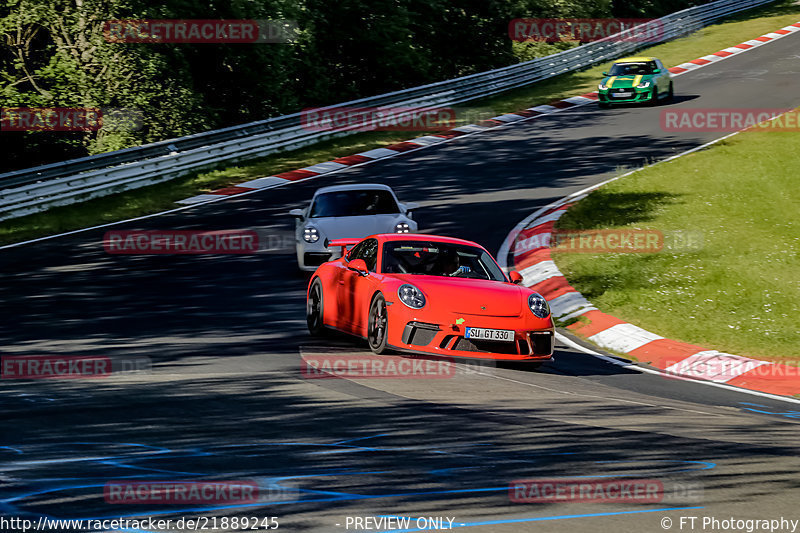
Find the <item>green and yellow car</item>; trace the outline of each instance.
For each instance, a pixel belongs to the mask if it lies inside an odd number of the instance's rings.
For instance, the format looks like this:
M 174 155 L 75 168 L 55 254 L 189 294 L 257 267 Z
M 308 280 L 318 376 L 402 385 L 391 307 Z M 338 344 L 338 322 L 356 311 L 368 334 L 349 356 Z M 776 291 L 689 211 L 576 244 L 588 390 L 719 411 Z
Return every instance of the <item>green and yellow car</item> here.
M 615 61 L 609 72 L 603 72 L 604 78 L 598 87 L 598 100 L 601 107 L 607 107 L 613 104 L 643 103 L 656 106 L 659 100 L 672 100 L 674 93 L 673 82 L 669 72 L 658 58 L 650 57 L 628 57 Z

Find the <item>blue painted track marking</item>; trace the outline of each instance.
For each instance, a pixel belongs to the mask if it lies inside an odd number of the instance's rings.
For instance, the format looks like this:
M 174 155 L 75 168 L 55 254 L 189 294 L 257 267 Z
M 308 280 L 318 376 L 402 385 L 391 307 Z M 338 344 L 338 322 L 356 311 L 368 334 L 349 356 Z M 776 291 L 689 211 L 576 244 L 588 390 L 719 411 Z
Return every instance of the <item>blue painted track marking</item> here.
M 765 409 L 769 409 L 768 407 L 763 405 L 749 402 L 738 402 L 742 405 L 747 406 L 753 406 L 751 407 L 743 407 L 740 409 L 756 413 L 778 416 L 793 419 L 800 419 L 800 411 L 794 410 L 779 412 L 768 410 L 763 410 Z M 764 408 L 762 409 L 756 409 L 753 407 L 759 407 Z
M 666 508 L 647 510 L 626 511 L 569 515 L 565 515 L 538 517 L 484 521 L 453 524 L 453 528 L 460 527 L 468 527 L 492 525 L 498 525 L 518 523 L 523 523 L 581 518 L 590 518 L 615 516 L 663 512 L 705 509 L 703 507 L 677 507 L 673 508 Z M 380 533 L 411 533 L 431 530 L 434 528 L 412 528 L 414 529 L 396 530 L 387 530 Z
M 349 439 L 336 442 L 334 445 L 339 445 L 357 441 L 376 438 L 384 436 L 388 436 L 391 435 L 387 433 L 383 433 L 381 434 Z
M 175 475 L 177 480 L 186 481 L 219 476 L 220 472 L 184 472 L 148 466 L 141 462 L 212 457 L 227 457 L 231 451 L 234 457 L 267 457 L 264 451 L 278 447 L 327 448 L 327 450 L 303 450 L 304 454 L 318 456 L 333 453 L 378 452 L 396 454 L 403 452 L 420 452 L 445 456 L 451 459 L 470 458 L 469 466 L 454 466 L 421 471 L 420 475 L 434 476 L 441 481 L 443 476 L 456 483 L 459 473 L 479 470 L 485 467 L 474 464 L 473 457 L 486 459 L 488 465 L 494 464 L 491 458 L 481 453 L 489 447 L 490 452 L 496 449 L 492 443 L 467 444 L 444 450 L 421 446 L 359 446 L 351 443 L 388 436 L 381 434 L 337 441 L 333 443 L 305 442 L 263 442 L 240 444 L 213 445 L 203 448 L 176 450 L 165 447 L 134 443 L 75 442 L 61 444 L 67 450 L 61 459 L 17 460 L 16 456 L 36 453 L 34 448 L 27 451 L 25 447 L 1 446 L 16 455 L 6 461 L 6 466 L 23 467 L 84 463 L 87 468 L 94 464 L 112 468 L 112 473 L 81 478 L 65 478 L 37 479 L 35 483 L 45 485 L 33 490 L 29 489 L 1 500 L 0 506 L 17 514 L 23 513 L 16 506 L 29 499 L 44 495 L 70 491 L 102 489 L 109 479 L 126 480 L 163 479 L 165 473 Z M 247 477 L 257 479 L 261 487 L 291 491 L 293 498 L 244 504 L 145 509 L 138 505 L 135 513 L 71 518 L 80 520 L 95 519 L 134 518 L 145 516 L 162 516 L 269 507 L 301 503 L 318 504 L 398 498 L 420 498 L 446 495 L 503 493 L 508 491 L 508 484 L 492 486 L 370 494 L 357 494 L 332 490 L 288 487 L 284 484 L 291 481 L 349 476 L 392 476 L 396 471 L 380 469 L 370 471 L 346 468 L 315 471 L 280 475 L 257 472 Z M 616 473 L 567 477 L 575 478 L 646 477 L 656 471 L 661 475 L 714 469 L 714 462 L 666 459 L 645 461 L 627 460 L 590 460 L 590 464 L 612 464 L 620 467 Z M 535 464 L 550 456 L 565 456 L 566 460 L 582 462 L 580 452 L 560 451 L 519 453 L 514 459 L 515 464 Z M 531 517 L 531 518 L 468 523 L 461 527 L 532 521 L 562 519 L 555 517 Z M 98 453 L 94 450 L 72 449 L 86 446 L 96 447 L 116 453 Z M 654 511 L 624 511 L 616 514 Z M 74 457 L 76 453 L 87 454 L 83 457 Z M 95 490 L 98 497 L 103 490 Z M 473 448 L 469 454 L 465 448 Z M 556 479 L 563 476 L 547 476 Z M 115 448 L 130 448 L 124 451 Z M 627 475 L 626 470 L 635 471 Z

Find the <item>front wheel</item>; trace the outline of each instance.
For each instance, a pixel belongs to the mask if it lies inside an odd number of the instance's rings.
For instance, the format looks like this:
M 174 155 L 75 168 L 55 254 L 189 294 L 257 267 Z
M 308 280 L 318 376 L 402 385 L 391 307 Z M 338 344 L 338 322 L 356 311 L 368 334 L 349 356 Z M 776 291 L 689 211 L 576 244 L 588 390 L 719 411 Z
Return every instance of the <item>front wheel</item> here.
M 673 83 L 670 83 L 668 92 L 667 99 L 668 102 L 672 102 L 674 99 L 674 90 Z
M 367 338 L 369 346 L 372 352 L 376 354 L 382 354 L 387 351 L 388 327 L 387 307 L 384 297 L 379 293 L 373 300 L 369 312 L 368 319 Z
M 313 282 L 309 290 L 307 301 L 307 326 L 311 335 L 317 337 L 322 336 L 324 332 L 323 315 L 324 303 L 323 299 L 322 284 L 318 277 Z

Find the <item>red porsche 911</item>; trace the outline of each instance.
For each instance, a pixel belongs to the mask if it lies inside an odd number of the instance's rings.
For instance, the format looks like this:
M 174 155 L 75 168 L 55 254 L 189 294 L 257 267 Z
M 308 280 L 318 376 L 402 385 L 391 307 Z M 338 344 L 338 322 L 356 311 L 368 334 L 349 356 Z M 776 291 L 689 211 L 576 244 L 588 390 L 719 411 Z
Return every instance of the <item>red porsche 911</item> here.
M 536 292 L 520 285 L 521 276 L 514 271 L 508 278 L 491 255 L 481 246 L 473 242 L 447 237 L 417 234 L 380 234 L 361 239 L 342 239 L 329 242 L 333 246 L 352 247 L 342 258 L 322 264 L 311 277 L 307 294 L 307 322 L 310 333 L 316 336 L 331 328 L 365 338 L 374 353 L 380 354 L 389 349 L 449 357 L 541 362 L 550 360 L 553 352 L 554 326 L 546 300 Z

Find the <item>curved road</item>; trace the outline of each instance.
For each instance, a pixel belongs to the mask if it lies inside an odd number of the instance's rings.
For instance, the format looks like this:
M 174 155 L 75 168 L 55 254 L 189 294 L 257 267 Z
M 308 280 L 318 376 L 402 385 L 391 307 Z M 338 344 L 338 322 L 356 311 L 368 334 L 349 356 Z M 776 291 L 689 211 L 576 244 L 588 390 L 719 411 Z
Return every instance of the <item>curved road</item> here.
M 305 278 L 295 271 L 292 249 L 242 256 L 117 256 L 104 253 L 101 231 L 91 231 L 0 252 L 0 286 L 5 312 L 0 329 L 1 355 L 95 355 L 111 357 L 118 367 L 133 360 L 153 365 L 151 370 L 92 380 L 2 381 L 0 515 L 37 517 L 197 516 L 198 506 L 107 504 L 101 491 L 108 480 L 254 479 L 271 488 L 256 505 L 208 510 L 207 516 L 277 516 L 282 530 L 319 532 L 358 531 L 347 516 L 453 517 L 453 527 L 475 532 L 560 531 L 664 532 L 663 517 L 671 518 L 671 530 L 691 531 L 681 516 L 797 520 L 800 405 L 646 374 L 559 345 L 554 362 L 535 372 L 513 367 L 465 366 L 449 379 L 305 379 L 300 371 L 300 354 L 365 353 L 364 345 L 340 337 L 324 345 L 307 337 L 304 322 Z M 615 175 L 621 165 L 636 166 L 706 143 L 720 134 L 673 134 L 659 130 L 659 107 L 601 110 L 594 104 L 502 128 L 317 179 L 116 227 L 120 229 L 255 229 L 278 238 L 290 236 L 294 224 L 286 212 L 306 202 L 318 186 L 366 179 L 391 185 L 402 200 L 423 203 L 417 217 L 424 231 L 461 236 L 497 250 L 510 229 L 530 212 L 565 195 Z M 676 78 L 677 107 L 795 107 L 800 105 L 800 36 L 796 34 Z M 665 487 L 662 501 L 514 503 L 508 499 L 512 480 L 562 478 L 618 477 L 656 479 Z

